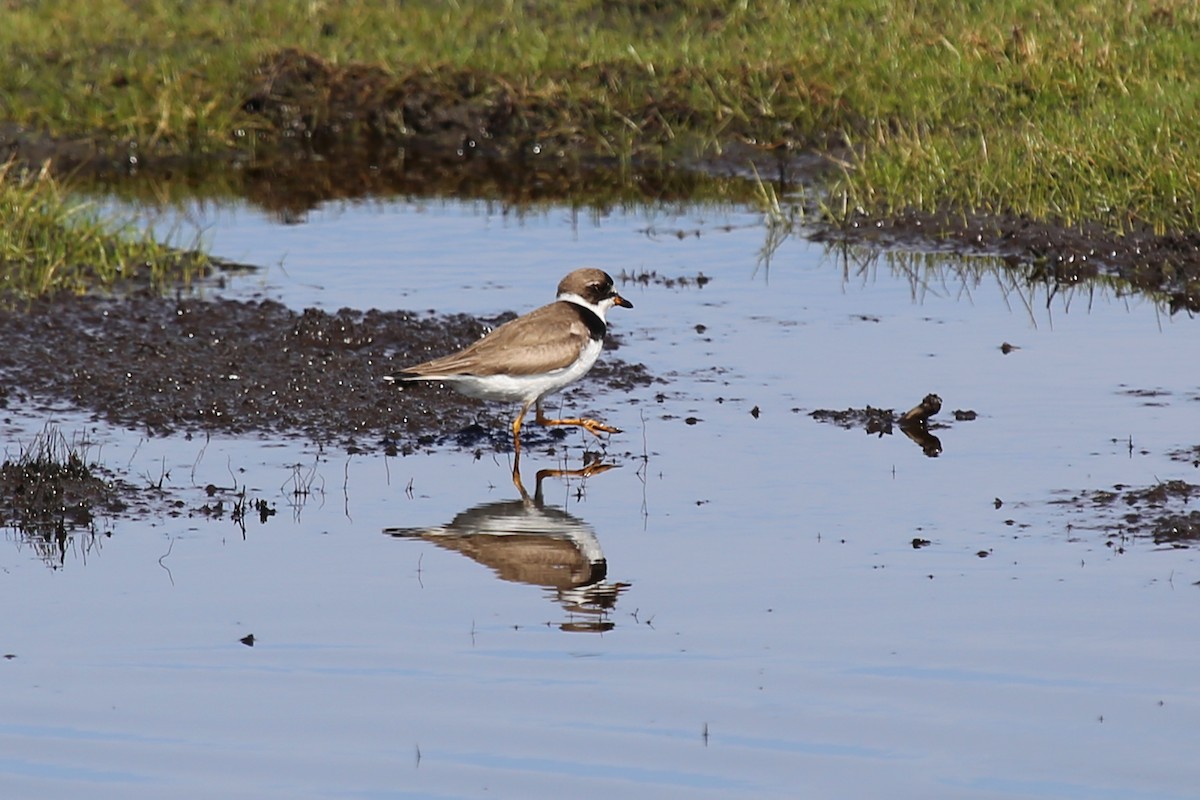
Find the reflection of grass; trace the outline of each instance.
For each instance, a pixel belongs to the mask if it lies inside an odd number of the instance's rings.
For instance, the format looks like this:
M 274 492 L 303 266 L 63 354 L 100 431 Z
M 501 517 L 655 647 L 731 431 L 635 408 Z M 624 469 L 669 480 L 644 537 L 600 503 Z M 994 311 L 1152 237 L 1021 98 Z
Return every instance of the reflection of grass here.
M 951 252 L 926 252 L 884 249 L 845 243 L 827 244 L 826 258 L 841 268 L 843 283 L 865 285 L 874 281 L 881 267 L 908 285 L 912 301 L 922 304 L 927 299 L 952 297 L 968 301 L 987 284 L 994 284 L 1011 310 L 1023 312 L 1035 328 L 1041 321 L 1052 320 L 1054 313 L 1087 312 L 1097 300 L 1111 301 L 1135 296 L 1144 298 L 1164 310 L 1169 310 L 1172 296 L 1166 291 L 1136 286 L 1121 276 L 1098 271 L 1083 273 L 1054 272 L 1036 264 L 1010 262 L 997 256 L 962 255 Z
M 62 562 L 69 533 L 75 530 L 94 532 L 94 509 L 111 508 L 118 502 L 113 496 L 111 484 L 97 474 L 96 466 L 88 464 L 85 444 L 68 440 L 55 428 L 47 427 L 15 458 L 6 459 L 0 466 L 0 526 L 16 529 L 49 561 Z
M 535 132 L 565 133 L 625 162 L 634 155 L 677 155 L 684 149 L 714 150 L 736 137 L 774 146 L 848 142 L 852 149 L 826 210 L 946 209 L 1024 213 L 1060 221 L 1093 220 L 1118 228 L 1138 221 L 1174 231 L 1197 228 L 1200 181 L 1200 124 L 1194 78 L 1200 53 L 1200 5 L 1179 0 L 1129 4 L 1123 0 L 1061 5 L 1041 0 L 797 3 L 786 0 L 685 0 L 675 3 L 605 0 L 474 3 L 448 2 L 156 2 L 132 3 L 61 0 L 54 3 L 7 3 L 0 31 L 0 117 L 70 136 L 101 134 L 113 146 L 191 153 L 254 148 L 262 133 L 276 124 L 246 105 L 258 64 L 271 54 L 293 47 L 338 70 L 363 108 L 384 96 L 377 115 L 329 119 L 326 86 L 299 87 L 313 108 L 296 110 L 308 123 L 332 125 L 343 136 L 403 129 L 405 101 L 449 93 L 500 101 Z
M 134 279 L 160 284 L 169 279 L 188 279 L 203 264 L 200 256 L 180 256 L 147 237 L 104 221 L 85 202 L 68 194 L 61 183 L 44 171 L 26 174 L 11 162 L 0 166 L 0 289 L 7 298 L 37 296 L 56 291 L 81 291 L 96 285 L 108 286 Z

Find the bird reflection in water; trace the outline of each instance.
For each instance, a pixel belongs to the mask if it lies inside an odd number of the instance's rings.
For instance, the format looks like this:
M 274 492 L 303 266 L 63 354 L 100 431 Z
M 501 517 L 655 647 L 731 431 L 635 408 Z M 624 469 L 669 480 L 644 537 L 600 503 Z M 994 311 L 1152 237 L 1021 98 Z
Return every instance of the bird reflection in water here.
M 537 471 L 533 496 L 525 490 L 517 462 L 514 466 L 513 481 L 522 499 L 484 503 L 460 512 L 449 524 L 426 528 L 386 528 L 383 533 L 400 538 L 425 540 L 445 549 L 455 551 L 491 568 L 503 580 L 540 586 L 571 615 L 559 626 L 561 630 L 575 632 L 605 632 L 615 627 L 609 615 L 626 583 L 606 583 L 607 563 L 595 533 L 587 523 L 564 510 L 544 504 L 542 482 L 549 477 L 591 477 L 610 470 L 616 465 L 595 462 L 579 470 L 547 469 Z

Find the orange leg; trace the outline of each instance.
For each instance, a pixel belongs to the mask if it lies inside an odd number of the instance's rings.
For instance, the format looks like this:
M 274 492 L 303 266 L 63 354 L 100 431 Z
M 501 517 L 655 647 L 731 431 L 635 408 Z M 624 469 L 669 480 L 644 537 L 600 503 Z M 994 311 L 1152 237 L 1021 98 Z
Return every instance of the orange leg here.
M 547 477 L 570 477 L 589 478 L 615 468 L 616 464 L 595 461 L 580 469 L 546 469 L 538 470 L 535 477 L 536 483 L 534 496 L 531 498 L 523 485 L 519 470 L 519 452 L 514 461 L 513 482 L 525 502 L 533 502 L 540 506 L 543 501 L 542 483 Z
M 591 433 L 599 437 L 603 433 L 622 433 L 620 429 L 604 424 L 596 420 L 588 418 L 549 419 L 544 416 L 542 405 L 540 401 L 536 405 L 536 423 L 545 426 L 562 426 L 566 425 L 582 427 Z
M 533 403 L 528 403 L 523 406 L 513 422 L 511 427 L 513 435 L 514 451 L 519 458 L 520 448 L 520 440 L 519 436 L 524 417 Z M 539 406 L 539 418 L 540 416 L 540 404 Z

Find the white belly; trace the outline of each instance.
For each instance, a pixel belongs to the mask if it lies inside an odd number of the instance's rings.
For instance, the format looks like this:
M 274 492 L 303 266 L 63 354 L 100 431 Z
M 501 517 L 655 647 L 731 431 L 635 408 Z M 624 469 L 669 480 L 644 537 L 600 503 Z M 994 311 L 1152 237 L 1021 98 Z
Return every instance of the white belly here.
M 583 377 L 595 363 L 602 349 L 602 341 L 589 340 L 579 358 L 569 366 L 540 375 L 455 376 L 435 379 L 450 385 L 465 395 L 486 400 L 528 403 L 558 391 Z

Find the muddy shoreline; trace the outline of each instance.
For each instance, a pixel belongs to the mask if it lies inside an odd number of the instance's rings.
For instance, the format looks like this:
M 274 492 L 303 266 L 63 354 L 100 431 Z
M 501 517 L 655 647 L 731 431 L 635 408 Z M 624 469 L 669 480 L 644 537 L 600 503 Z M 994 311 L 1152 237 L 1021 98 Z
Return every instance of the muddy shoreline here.
M 159 436 L 175 432 L 294 435 L 350 450 L 402 452 L 444 444 L 501 451 L 511 449 L 506 409 L 461 397 L 453 391 L 433 386 L 395 386 L 380 379 L 405 365 L 460 348 L 513 315 L 481 320 L 465 315 L 437 316 L 406 311 L 341 310 L 333 314 L 312 308 L 298 312 L 272 300 L 241 300 L 164 297 L 146 289 L 117 297 L 69 296 L 40 300 L 26 310 L 0 312 L 0 337 L 7 345 L 0 357 L 0 406 L 15 402 L 66 402 L 111 423 Z M 591 386 L 617 393 L 654 381 L 643 366 L 620 359 L 620 335 L 609 336 L 604 356 L 585 380 L 565 394 L 571 405 L 585 411 Z M 562 431 L 531 432 L 526 442 L 533 447 L 554 440 Z
M 408 311 L 291 309 L 273 300 L 235 300 L 192 293 L 171 298 L 145 287 L 112 295 L 66 295 L 38 300 L 27 307 L 0 309 L 0 418 L 43 418 L 47 410 L 68 405 L 110 424 L 150 436 L 223 434 L 306 439 L 328 449 L 400 455 L 446 447 L 482 454 L 511 452 L 510 408 L 465 398 L 452 390 L 429 384 L 394 385 L 381 379 L 401 367 L 461 347 L 515 315 L 512 311 L 489 319 Z M 85 432 L 48 429 L 35 438 L 34 452 L 10 453 L 0 467 L 0 526 L 18 530 L 51 567 L 63 564 L 72 533 L 106 534 L 113 518 L 164 515 L 229 519 L 244 532 L 248 516 L 267 522 L 275 507 L 236 484 L 183 493 L 127 476 L 89 458 Z M 629 389 L 655 382 L 644 366 L 620 358 L 620 334 L 609 334 L 604 355 L 585 379 L 562 394 L 566 405 L 582 413 L 599 413 L 595 404 L 623 403 Z M 550 450 L 568 435 L 567 429 L 528 425 L 521 438 L 529 451 Z
M 46 164 L 61 175 L 124 192 L 145 186 L 152 197 L 168 182 L 195 189 L 215 182 L 218 191 L 243 197 L 289 221 L 326 201 L 386 194 L 491 198 L 517 205 L 546 201 L 599 205 L 707 198 L 753 204 L 759 178 L 772 183 L 786 207 L 789 193 L 804 189 L 804 219 L 818 222 L 797 231 L 821 242 L 999 256 L 1051 286 L 1070 286 L 1098 277 L 1113 278 L 1162 302 L 1171 313 L 1200 311 L 1200 231 L 1163 234 L 1137 225 L 1119 233 L 1094 225 L 1068 224 L 963 210 L 852 216 L 837 226 L 824 221 L 810 190 L 853 158 L 835 135 L 817 141 L 765 135 L 760 121 L 748 120 L 728 129 L 719 145 L 686 147 L 673 129 L 662 129 L 661 109 L 646 120 L 627 155 L 618 158 L 596 108 L 587 120 L 483 76 L 414 72 L 399 80 L 380 68 L 334 65 L 299 50 L 283 50 L 264 59 L 247 77 L 241 107 L 253 122 L 254 148 L 187 156 L 156 152 L 136 141 L 97 135 L 64 139 L 0 120 L 0 160 L 13 159 L 34 168 Z

